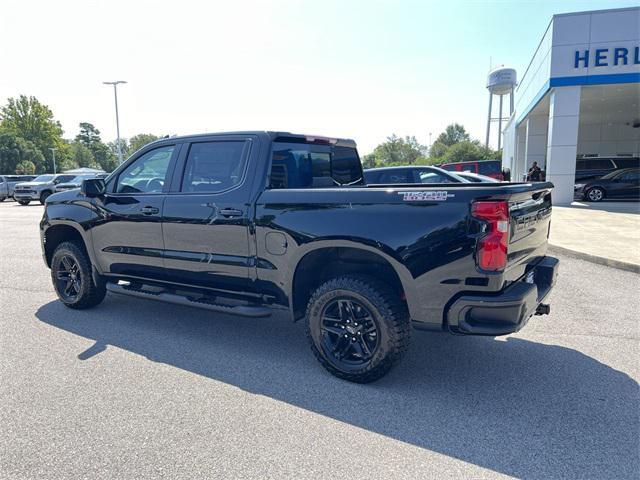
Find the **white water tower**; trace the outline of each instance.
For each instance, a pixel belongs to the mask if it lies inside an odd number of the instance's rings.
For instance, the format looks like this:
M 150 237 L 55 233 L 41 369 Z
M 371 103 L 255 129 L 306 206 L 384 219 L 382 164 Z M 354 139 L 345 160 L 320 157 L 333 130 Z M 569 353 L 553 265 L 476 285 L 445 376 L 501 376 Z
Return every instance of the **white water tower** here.
M 486 141 L 486 146 L 489 146 L 491 122 L 498 121 L 498 151 L 501 147 L 502 129 L 502 121 L 508 119 L 514 111 L 514 89 L 517 84 L 516 70 L 511 68 L 506 68 L 504 66 L 491 70 L 488 75 L 487 82 L 487 88 L 489 91 L 489 105 L 487 122 Z M 503 96 L 509 95 L 510 108 L 509 109 L 509 117 L 503 117 Z M 499 105 L 498 116 L 494 118 L 492 116 L 493 95 L 499 96 Z

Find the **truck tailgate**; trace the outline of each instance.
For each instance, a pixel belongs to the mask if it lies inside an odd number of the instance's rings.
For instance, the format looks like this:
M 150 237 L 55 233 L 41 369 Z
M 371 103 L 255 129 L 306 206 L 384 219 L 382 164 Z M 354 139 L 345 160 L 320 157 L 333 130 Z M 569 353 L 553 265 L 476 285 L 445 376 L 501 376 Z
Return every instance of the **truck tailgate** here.
M 520 192 L 509 199 L 510 231 L 507 270 L 513 270 L 509 276 L 511 280 L 517 278 L 525 273 L 527 264 L 535 263 L 546 254 L 550 225 L 552 206 L 550 184 L 540 184 L 538 188 L 525 192 Z

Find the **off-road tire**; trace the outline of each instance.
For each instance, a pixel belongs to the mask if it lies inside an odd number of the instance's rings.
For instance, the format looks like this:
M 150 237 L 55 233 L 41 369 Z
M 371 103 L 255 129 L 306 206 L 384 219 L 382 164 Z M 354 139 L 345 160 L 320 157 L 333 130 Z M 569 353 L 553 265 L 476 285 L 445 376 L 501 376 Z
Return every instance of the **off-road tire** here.
M 31 200 L 17 200 L 17 201 L 19 204 L 24 206 L 29 205 L 30 201 Z
M 383 282 L 367 276 L 347 275 L 329 280 L 318 287 L 313 293 L 308 303 L 306 314 L 306 332 L 312 351 L 323 367 L 336 377 L 358 383 L 367 383 L 375 381 L 388 373 L 391 368 L 399 362 L 407 350 L 410 341 L 411 325 L 407 306 L 393 289 Z M 328 333 L 322 331 L 323 317 L 327 308 L 335 301 L 351 298 L 367 309 L 377 324 L 378 342 L 370 360 L 360 366 L 347 368 L 328 351 L 325 340 Z
M 106 294 L 106 285 L 103 279 L 98 278 L 97 283 L 92 274 L 92 267 L 91 262 L 85 250 L 74 242 L 63 242 L 54 251 L 51 262 L 51 275 L 54 288 L 61 302 L 66 306 L 73 309 L 87 309 L 96 306 L 102 302 Z M 57 275 L 64 267 L 61 267 L 63 257 L 70 257 L 76 262 L 78 275 L 81 281 L 77 298 L 70 298 L 62 292 Z

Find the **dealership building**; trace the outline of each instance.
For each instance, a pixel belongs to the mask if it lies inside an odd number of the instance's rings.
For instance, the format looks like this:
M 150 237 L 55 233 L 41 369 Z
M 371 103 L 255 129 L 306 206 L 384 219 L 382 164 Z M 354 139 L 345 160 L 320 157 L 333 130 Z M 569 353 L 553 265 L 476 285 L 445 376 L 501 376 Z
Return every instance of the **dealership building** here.
M 522 179 L 535 160 L 546 173 L 546 179 L 555 183 L 554 204 L 569 204 L 573 199 L 577 158 L 604 157 L 640 157 L 640 7 L 554 15 L 534 55 L 516 87 L 514 111 L 503 130 L 503 166 L 511 169 L 513 180 Z

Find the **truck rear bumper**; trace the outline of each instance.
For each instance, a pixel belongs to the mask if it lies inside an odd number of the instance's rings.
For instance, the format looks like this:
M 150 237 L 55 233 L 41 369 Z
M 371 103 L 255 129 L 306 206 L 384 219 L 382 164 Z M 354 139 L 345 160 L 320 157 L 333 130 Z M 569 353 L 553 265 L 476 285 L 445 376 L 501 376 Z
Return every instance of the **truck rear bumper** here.
M 458 298 L 449 308 L 446 316 L 449 330 L 454 333 L 474 335 L 488 335 L 492 336 L 509 334 L 520 330 L 537 311 L 539 306 L 549 294 L 556 282 L 559 260 L 553 257 L 547 256 L 525 275 L 523 279 L 513 283 L 500 293 L 488 295 L 465 295 Z M 540 311 L 546 310 L 540 307 Z

